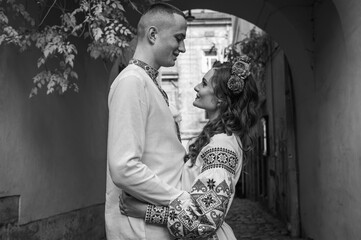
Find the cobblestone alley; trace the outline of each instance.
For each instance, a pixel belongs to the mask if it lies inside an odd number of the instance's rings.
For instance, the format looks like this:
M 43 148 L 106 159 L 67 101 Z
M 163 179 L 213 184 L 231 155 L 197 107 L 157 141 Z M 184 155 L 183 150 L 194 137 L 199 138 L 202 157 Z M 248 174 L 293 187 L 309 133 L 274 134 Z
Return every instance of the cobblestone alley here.
M 226 219 L 226 223 L 228 223 L 232 228 L 236 236 L 237 240 L 303 240 L 300 238 L 291 238 L 288 234 L 285 224 L 280 221 L 268 213 L 256 202 L 246 199 L 235 198 Z

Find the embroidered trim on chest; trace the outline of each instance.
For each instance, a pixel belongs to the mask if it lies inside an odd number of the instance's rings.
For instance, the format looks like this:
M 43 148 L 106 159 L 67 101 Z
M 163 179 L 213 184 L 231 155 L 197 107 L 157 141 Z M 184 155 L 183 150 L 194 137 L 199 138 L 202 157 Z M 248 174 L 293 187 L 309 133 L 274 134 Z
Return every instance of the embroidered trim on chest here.
M 202 167 L 201 172 L 203 172 L 209 169 L 216 168 L 223 168 L 227 170 L 229 172 L 234 175 L 239 161 L 235 152 L 228 149 L 219 147 L 220 148 L 214 148 L 208 149 L 208 150 L 201 154 L 201 159 L 202 157 L 204 163 Z

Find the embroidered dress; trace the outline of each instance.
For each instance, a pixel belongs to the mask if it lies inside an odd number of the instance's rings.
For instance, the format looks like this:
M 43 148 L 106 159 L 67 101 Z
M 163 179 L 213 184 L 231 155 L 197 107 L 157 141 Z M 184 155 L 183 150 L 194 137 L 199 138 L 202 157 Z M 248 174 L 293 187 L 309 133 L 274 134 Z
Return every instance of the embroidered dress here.
M 117 77 L 111 86 L 108 99 L 109 111 L 108 140 L 108 160 L 106 194 L 105 215 L 107 240 L 121 240 L 125 239 L 144 240 L 174 239 L 165 226 L 145 224 L 144 219 L 128 217 L 120 213 L 119 204 L 119 198 L 124 191 L 139 199 L 158 205 L 166 205 L 181 194 L 181 176 L 185 151 L 177 136 L 173 116 L 161 93 L 148 74 L 139 66 L 132 64 L 126 67 Z
M 242 165 L 242 153 L 239 140 L 234 136 L 228 136 L 225 134 L 218 134 L 213 136 L 209 144 L 204 147 L 197 158 L 194 166 L 190 167 L 190 160 L 184 165 L 182 176 L 182 189 L 188 192 L 178 197 L 170 203 L 169 208 L 158 209 L 151 211 L 152 207 L 148 207 L 149 212 L 146 221 L 150 223 L 164 223 L 166 218 L 168 228 L 172 235 L 181 239 L 208 239 L 231 240 L 236 239 L 231 228 L 224 222 L 224 220 L 235 195 L 235 186 L 240 176 Z

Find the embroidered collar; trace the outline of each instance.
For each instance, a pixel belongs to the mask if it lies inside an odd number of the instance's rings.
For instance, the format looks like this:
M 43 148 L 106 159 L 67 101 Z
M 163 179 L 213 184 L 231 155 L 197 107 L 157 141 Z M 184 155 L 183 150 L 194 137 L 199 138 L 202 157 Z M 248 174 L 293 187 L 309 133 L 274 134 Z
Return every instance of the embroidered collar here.
M 134 64 L 144 69 L 148 75 L 153 81 L 159 90 L 163 97 L 167 105 L 169 106 L 169 101 L 168 97 L 166 93 L 161 87 L 158 83 L 156 79 L 158 75 L 158 70 L 157 70 L 146 63 L 140 60 L 132 58 L 129 62 L 129 64 Z M 179 141 L 181 141 L 181 139 L 179 127 L 178 123 L 175 120 L 176 130 Z
M 157 70 L 146 63 L 140 60 L 132 58 L 129 62 L 129 64 L 134 64 L 144 69 L 149 76 L 155 82 L 158 75 L 158 70 Z
M 169 102 L 168 97 L 166 93 L 161 87 L 158 83 L 156 79 L 158 75 L 158 71 L 154 68 L 142 61 L 132 58 L 129 62 L 129 64 L 134 64 L 144 69 L 149 76 L 153 81 L 163 96 L 164 99 L 168 106 L 169 106 Z

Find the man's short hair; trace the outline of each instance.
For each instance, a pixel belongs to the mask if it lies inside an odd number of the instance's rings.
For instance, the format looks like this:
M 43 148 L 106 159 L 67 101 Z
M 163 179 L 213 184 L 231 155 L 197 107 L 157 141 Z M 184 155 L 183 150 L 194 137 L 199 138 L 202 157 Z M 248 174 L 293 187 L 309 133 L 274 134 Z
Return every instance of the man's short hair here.
M 186 20 L 186 17 L 184 13 L 181 10 L 174 6 L 170 4 L 162 2 L 158 2 L 153 4 L 146 10 L 144 14 L 151 13 L 160 13 L 177 14 L 183 16 Z
M 162 21 L 158 21 L 161 19 L 165 16 L 176 14 L 182 16 L 185 20 L 186 18 L 185 14 L 181 11 L 181 10 L 170 4 L 162 2 L 158 2 L 153 4 L 145 11 L 140 20 L 138 24 L 138 30 L 137 28 L 138 33 L 137 33 L 139 38 L 140 37 L 144 36 L 145 32 L 145 28 L 151 24 L 158 22 L 158 23 Z

